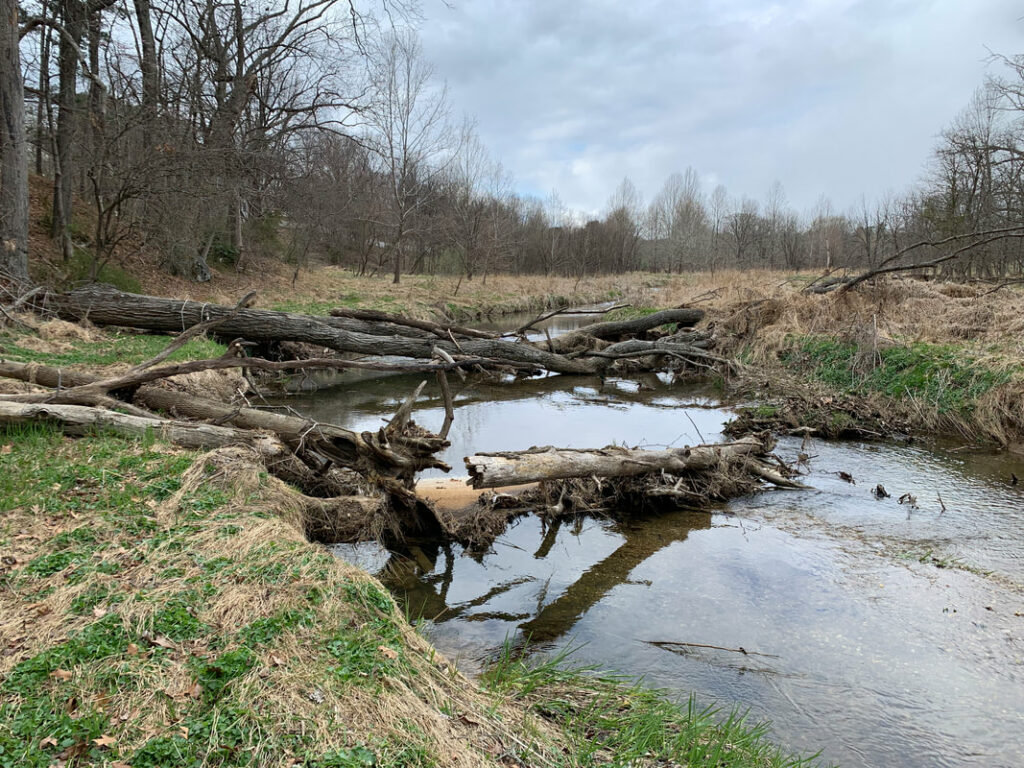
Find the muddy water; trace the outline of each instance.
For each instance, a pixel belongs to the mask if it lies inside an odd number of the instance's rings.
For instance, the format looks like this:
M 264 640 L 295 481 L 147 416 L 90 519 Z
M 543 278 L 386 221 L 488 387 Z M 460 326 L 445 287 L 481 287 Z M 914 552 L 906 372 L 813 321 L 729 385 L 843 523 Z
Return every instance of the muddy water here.
M 523 519 L 496 542 L 490 553 L 472 558 L 455 547 L 403 557 L 365 547 L 339 548 L 339 554 L 383 574 L 413 616 L 422 616 L 432 641 L 470 670 L 484 661 L 508 638 L 538 653 L 573 645 L 575 659 L 632 674 L 684 697 L 694 690 L 704 704 L 748 708 L 754 718 L 771 720 L 773 737 L 794 750 L 815 751 L 843 766 L 1022 766 L 1024 758 L 1024 487 L 1010 485 L 1011 472 L 1024 479 L 1024 461 L 946 446 L 782 441 L 778 451 L 787 458 L 810 453 L 808 492 L 768 492 L 703 513 L 681 512 L 630 524 L 584 521 L 543 530 L 536 518 Z M 652 376 L 636 382 L 550 378 L 504 385 L 456 383 L 456 417 L 447 458 L 461 474 L 461 457 L 476 451 L 521 449 L 534 445 L 600 446 L 609 443 L 679 445 L 717 439 L 728 414 L 716 406 L 714 391 L 684 388 Z M 289 401 L 294 408 L 356 428 L 377 428 L 419 379 L 392 377 Z M 429 390 L 415 419 L 431 428 L 440 424 L 444 413 Z M 870 491 L 880 482 L 892 497 L 878 500 Z M 916 496 L 916 508 L 896 501 L 904 492 Z M 838 478 L 839 471 L 852 474 L 855 485 Z

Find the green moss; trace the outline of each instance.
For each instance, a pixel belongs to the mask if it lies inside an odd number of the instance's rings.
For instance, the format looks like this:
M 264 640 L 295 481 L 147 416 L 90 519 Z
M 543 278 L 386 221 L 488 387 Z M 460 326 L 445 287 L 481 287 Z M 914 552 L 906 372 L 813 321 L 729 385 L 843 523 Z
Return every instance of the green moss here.
M 620 321 L 631 320 L 646 317 L 660 311 L 659 309 L 654 307 L 629 306 L 613 310 L 602 317 L 600 321 Z

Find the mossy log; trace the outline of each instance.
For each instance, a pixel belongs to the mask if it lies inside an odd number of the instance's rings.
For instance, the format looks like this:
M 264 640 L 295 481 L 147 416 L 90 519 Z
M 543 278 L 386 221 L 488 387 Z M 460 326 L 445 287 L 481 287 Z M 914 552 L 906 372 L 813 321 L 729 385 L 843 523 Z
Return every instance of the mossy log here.
M 681 327 L 692 327 L 704 317 L 704 311 L 696 308 L 676 308 L 659 311 L 642 317 L 619 321 L 608 321 L 590 324 L 563 335 L 551 339 L 546 346 L 551 352 L 563 354 L 589 347 L 594 339 L 603 340 L 614 340 L 629 336 L 638 335 L 667 324 L 675 324 Z

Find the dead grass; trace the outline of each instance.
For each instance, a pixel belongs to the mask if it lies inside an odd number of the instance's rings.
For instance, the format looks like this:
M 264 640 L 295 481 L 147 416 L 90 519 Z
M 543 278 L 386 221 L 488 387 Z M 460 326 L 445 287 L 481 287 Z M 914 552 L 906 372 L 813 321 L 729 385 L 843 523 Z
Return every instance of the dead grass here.
M 1015 287 L 928 282 L 894 276 L 845 294 L 813 295 L 802 290 L 817 276 L 756 271 L 682 276 L 671 281 L 660 294 L 664 304 L 693 303 L 706 308 L 723 350 L 739 357 L 751 367 L 744 382 L 736 382 L 746 395 L 773 396 L 819 404 L 837 396 L 861 398 L 855 410 L 875 417 L 871 421 L 923 431 L 933 430 L 1008 445 L 1021 441 L 1024 429 L 1024 292 Z M 936 371 L 921 371 L 919 381 L 908 373 L 906 386 L 897 393 L 868 391 L 882 362 L 902 350 L 932 351 L 936 359 Z M 823 371 L 812 357 L 793 356 L 794 349 L 812 339 L 825 339 L 850 347 L 849 380 L 837 390 L 835 371 Z M 994 383 L 935 399 L 935 379 L 950 375 L 953 358 L 963 368 L 975 370 L 978 381 Z M 823 374 L 830 386 L 808 386 L 808 379 Z M 928 386 L 920 391 L 914 382 Z
M 15 687 L 3 694 L 0 741 L 33 728 L 25 765 L 62 752 L 86 761 L 121 759 L 135 765 L 165 764 L 168 754 L 199 755 L 226 742 L 243 751 L 223 764 L 272 765 L 316 764 L 318 756 L 369 749 L 380 765 L 474 766 L 500 763 L 503 754 L 523 754 L 535 765 L 552 764 L 558 754 L 556 730 L 472 685 L 408 625 L 382 587 L 372 578 L 307 541 L 292 520 L 298 511 L 288 493 L 251 463 L 234 456 L 177 454 L 192 461 L 175 492 L 158 503 L 136 484 L 140 477 L 126 470 L 108 491 L 123 501 L 125 510 L 110 510 L 105 494 L 69 506 L 21 504 L 4 512 L 0 534 L 8 586 L 0 594 L 0 679 Z M 93 466 L 114 456 L 112 439 L 100 438 L 74 442 L 55 436 L 41 439 L 50 454 L 39 466 L 73 466 L 92 450 Z M 117 445 L 132 458 L 105 468 L 128 464 L 147 477 L 164 465 L 162 449 Z M 40 714 L 18 685 L 36 679 L 34 696 L 53 702 L 54 712 L 35 727 L 18 721 L 22 713 Z M 57 713 L 70 705 L 81 722 L 96 720 L 110 744 L 97 747 L 90 740 L 101 736 L 67 723 Z M 99 631 L 115 637 L 109 651 L 95 652 L 96 645 L 72 654 L 76 637 Z M 70 546 L 73 563 L 60 568 L 45 563 Z

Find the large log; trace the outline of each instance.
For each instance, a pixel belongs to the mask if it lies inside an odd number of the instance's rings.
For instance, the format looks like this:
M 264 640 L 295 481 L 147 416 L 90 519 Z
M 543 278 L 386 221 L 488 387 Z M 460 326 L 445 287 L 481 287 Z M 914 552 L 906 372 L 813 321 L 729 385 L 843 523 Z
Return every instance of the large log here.
M 611 340 L 643 333 L 666 324 L 674 324 L 685 327 L 693 326 L 704 317 L 704 311 L 696 308 L 678 308 L 659 311 L 642 317 L 619 321 L 606 321 L 583 326 L 571 332 L 552 339 L 548 345 L 549 350 L 555 353 L 564 354 L 587 346 L 591 339 Z
M 410 485 L 415 472 L 427 468 L 447 469 L 447 465 L 433 458 L 433 454 L 445 447 L 448 442 L 437 438 L 359 433 L 334 425 L 251 408 L 234 406 L 154 385 L 144 385 L 135 392 L 135 401 L 148 408 L 165 412 L 173 416 L 212 421 L 217 424 L 230 424 L 241 429 L 262 430 L 274 433 L 293 450 L 320 452 L 333 461 L 356 469 L 382 472 L 399 477 Z M 0 360 L 0 375 L 53 388 L 77 387 L 98 382 L 98 376 L 46 366 Z M 53 402 L 60 402 L 61 394 L 57 392 L 52 397 Z
M 90 285 L 68 293 L 50 293 L 45 296 L 42 306 L 69 320 L 88 320 L 99 325 L 120 326 L 160 332 L 181 332 L 197 324 L 223 318 L 216 331 L 219 336 L 239 337 L 258 342 L 295 341 L 309 343 L 341 352 L 432 359 L 440 348 L 449 354 L 488 358 L 495 362 L 534 367 L 558 373 L 585 374 L 594 372 L 595 364 L 572 360 L 527 344 L 494 339 L 467 339 L 456 342 L 433 338 L 414 338 L 410 335 L 378 335 L 337 327 L 338 323 L 358 323 L 362 321 L 339 318 L 328 318 L 256 309 L 238 309 L 210 303 L 152 297 L 128 293 L 103 285 Z
M 752 459 L 768 453 L 772 446 L 758 437 L 748 436 L 730 443 L 657 451 L 610 446 L 600 449 L 534 448 L 526 451 L 478 454 L 465 458 L 470 484 L 478 489 L 508 486 L 558 479 L 600 477 L 628 477 L 661 472 L 674 474 L 709 470 L 729 459 L 748 456 Z
M 65 432 L 76 435 L 89 434 L 98 429 L 124 436 L 162 440 L 185 448 L 206 450 L 232 445 L 247 445 L 263 457 L 275 459 L 290 451 L 280 441 L 272 436 L 249 430 L 199 423 L 141 417 L 90 406 L 12 402 L 0 399 L 0 424 L 21 424 L 45 422 L 59 425 Z

